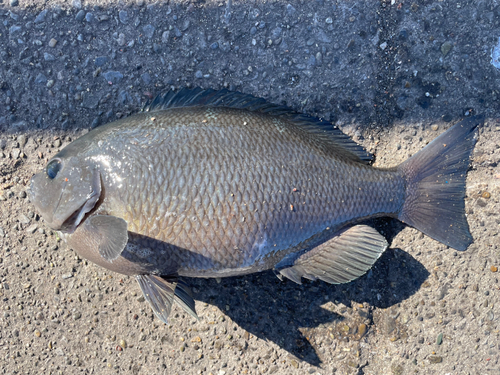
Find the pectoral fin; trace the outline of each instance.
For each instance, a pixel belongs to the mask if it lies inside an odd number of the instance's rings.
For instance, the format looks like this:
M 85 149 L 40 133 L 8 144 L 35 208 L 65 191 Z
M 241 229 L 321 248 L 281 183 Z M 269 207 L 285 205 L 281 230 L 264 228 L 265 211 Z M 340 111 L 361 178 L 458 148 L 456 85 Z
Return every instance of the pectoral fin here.
M 140 286 L 145 298 L 149 303 L 153 311 L 158 318 L 166 324 L 168 321 L 168 317 L 171 311 L 172 305 L 175 300 L 185 311 L 195 318 L 198 319 L 195 309 L 195 303 L 192 297 L 189 287 L 182 281 L 175 278 L 164 278 L 154 275 L 135 275 Z
M 108 261 L 111 262 L 118 258 L 124 249 L 128 241 L 127 223 L 124 219 L 109 215 L 95 215 L 85 220 L 85 230 L 89 232 L 89 234 L 94 236 L 98 245 L 99 254 Z
M 288 259 L 287 264 L 277 265 L 276 270 L 282 275 L 301 285 L 301 277 L 313 280 L 319 279 L 332 284 L 338 284 L 350 282 L 366 273 L 373 265 L 388 246 L 388 244 L 384 237 L 371 227 L 363 225 L 357 225 L 342 232 L 337 236 L 315 248 L 297 257 L 290 267 L 290 259 Z

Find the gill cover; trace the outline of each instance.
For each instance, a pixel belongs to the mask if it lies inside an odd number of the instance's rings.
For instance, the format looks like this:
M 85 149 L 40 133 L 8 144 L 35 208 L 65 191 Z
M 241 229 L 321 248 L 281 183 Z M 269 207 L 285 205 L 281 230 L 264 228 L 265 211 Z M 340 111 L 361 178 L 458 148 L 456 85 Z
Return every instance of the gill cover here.
M 74 156 L 65 158 L 57 155 L 49 161 L 44 171 L 37 174 L 32 178 L 29 191 L 30 199 L 49 227 L 55 230 L 72 233 L 80 223 L 86 214 L 93 209 L 101 194 L 101 182 L 100 175 L 96 167 L 82 162 L 80 158 Z

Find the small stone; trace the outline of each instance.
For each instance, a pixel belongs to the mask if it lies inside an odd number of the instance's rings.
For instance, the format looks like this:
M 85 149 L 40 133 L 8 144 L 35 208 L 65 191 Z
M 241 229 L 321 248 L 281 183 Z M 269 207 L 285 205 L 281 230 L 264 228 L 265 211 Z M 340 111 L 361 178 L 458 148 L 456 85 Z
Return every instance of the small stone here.
M 447 55 L 449 53 L 453 46 L 452 45 L 450 42 L 446 42 L 441 45 L 441 51 L 443 55 L 443 57 Z
M 200 79 L 203 78 L 203 74 L 201 70 L 198 70 L 197 72 L 196 70 L 195 77 Z
M 122 339 L 123 340 L 120 340 L 119 344 L 123 349 L 127 348 L 127 343 L 126 341 Z
M 325 21 L 327 24 L 332 24 L 333 22 L 333 21 L 332 17 L 327 17 Z
M 366 324 L 360 324 L 358 327 L 358 332 L 360 337 L 362 337 L 366 334 L 367 328 Z
M 149 24 L 143 27 L 143 29 L 144 35 L 149 39 L 151 39 L 152 38 L 154 34 L 155 28 L 153 25 Z
M 162 35 L 162 41 L 163 43 L 167 43 L 169 39 L 170 35 L 170 31 L 164 31 Z
M 110 59 L 106 56 L 98 56 L 100 57 L 96 57 L 94 61 L 94 65 L 100 67 L 107 63 L 109 60 Z
M 441 345 L 443 340 L 443 333 L 440 333 L 437 337 L 436 343 L 437 345 Z
M 75 312 L 74 314 L 73 312 L 72 318 L 73 316 L 73 320 L 77 320 L 81 318 L 81 313 L 79 312 Z
M 484 200 L 480 198 L 478 198 L 476 202 L 479 207 L 485 207 L 487 204 L 488 203 Z
M 19 148 L 16 148 L 12 149 L 11 153 L 12 159 L 18 159 L 21 153 L 21 150 Z
M 482 198 L 487 199 L 491 198 L 491 194 L 489 192 L 485 191 L 483 191 L 481 195 Z
M 442 361 L 442 357 L 438 356 L 430 356 L 429 359 L 430 363 L 433 364 L 441 363 Z
M 19 1 L 17 0 L 10 0 L 10 6 L 14 7 L 19 5 Z
M 124 76 L 118 71 L 108 71 L 103 74 L 104 77 L 107 81 L 113 83 L 111 84 L 117 83 L 122 80 Z
M 48 42 L 49 47 L 54 48 L 56 45 L 58 41 L 56 39 L 52 38 L 51 40 L 50 38 L 49 44 Z
M 433 131 L 437 131 L 439 129 L 439 125 L 435 124 L 434 123 L 431 127 L 431 128 Z
M 294 368 L 298 368 L 299 366 L 298 362 L 294 359 L 292 359 L 290 363 L 291 363 L 291 364 Z
M 145 73 L 141 75 L 141 77 L 142 81 L 146 84 L 150 84 L 151 82 L 151 77 L 149 73 Z
M 81 9 L 82 7 L 82 5 L 81 0 L 73 0 L 72 3 L 73 7 L 78 8 L 76 9 Z
M 37 330 L 35 332 L 35 336 L 38 337 L 42 336 L 41 335 L 41 332 Z
M 89 12 L 87 14 L 86 12 L 85 18 L 86 22 L 90 23 L 93 22 L 95 17 L 94 17 L 93 13 Z
M 180 29 L 184 32 L 188 29 L 190 25 L 190 22 L 187 18 L 183 23 Z
M 86 12 L 82 9 L 83 10 L 79 10 L 76 16 L 75 15 L 75 19 L 79 22 L 82 22 L 85 18 L 85 16 Z
M 129 19 L 127 11 L 123 10 L 122 9 L 119 13 L 119 19 L 121 23 L 126 24 L 128 23 Z
M 491 272 L 497 272 L 498 270 L 499 269 L 495 266 L 491 266 L 490 268 Z
M 45 52 L 44 53 L 44 60 L 47 61 L 53 61 L 55 60 L 55 56 L 49 53 Z
M 38 225 L 36 224 L 32 224 L 32 225 L 27 228 L 26 227 L 26 232 L 29 233 L 33 233 L 38 229 Z
M 380 44 L 379 47 L 381 50 L 385 50 L 386 49 L 388 44 L 386 43 L 388 42 L 384 42 Z
M 44 74 L 40 73 L 39 73 L 35 79 L 35 84 L 46 84 L 47 80 L 47 78 Z
M 45 10 L 41 11 L 35 19 L 34 22 L 36 24 L 45 22 L 46 16 L 48 12 L 48 9 L 43 9 Z
M 296 8 L 295 8 L 290 4 L 289 3 L 286 7 L 286 11 L 289 16 L 293 16 L 296 12 Z

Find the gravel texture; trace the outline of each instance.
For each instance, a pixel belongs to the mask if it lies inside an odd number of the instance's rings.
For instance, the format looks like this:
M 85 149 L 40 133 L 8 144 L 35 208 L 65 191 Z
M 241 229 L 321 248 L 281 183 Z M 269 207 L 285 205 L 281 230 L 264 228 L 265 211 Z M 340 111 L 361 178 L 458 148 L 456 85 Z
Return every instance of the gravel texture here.
M 194 1 L 0 0 L 0 363 L 0 374 L 113 374 L 494 374 L 500 370 L 499 330 L 500 196 L 500 72 L 492 58 L 500 33 L 500 8 L 495 1 L 384 1 L 274 0 Z M 367 275 L 350 284 L 338 286 L 307 282 L 300 286 L 267 273 L 221 280 L 188 280 L 194 289 L 199 322 L 175 308 L 169 326 L 154 317 L 134 280 L 88 264 L 58 240 L 36 214 L 26 195 L 28 181 L 57 151 L 92 128 L 138 111 L 147 99 L 164 90 L 180 86 L 231 88 L 331 120 L 377 156 L 377 166 L 395 166 L 425 146 L 429 141 L 463 117 L 478 113 L 486 114 L 468 178 L 466 208 L 474 242 L 466 252 L 457 252 L 392 219 L 372 222 L 391 242 L 391 246 Z

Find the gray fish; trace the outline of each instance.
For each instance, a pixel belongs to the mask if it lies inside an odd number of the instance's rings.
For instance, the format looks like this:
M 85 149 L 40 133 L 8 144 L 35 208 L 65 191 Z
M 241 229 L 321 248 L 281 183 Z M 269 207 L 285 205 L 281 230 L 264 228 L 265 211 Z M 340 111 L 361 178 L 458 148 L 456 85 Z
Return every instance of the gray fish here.
M 359 222 L 368 218 L 387 216 L 399 219 L 452 248 L 464 251 L 472 241 L 464 211 L 465 179 L 482 117 L 467 118 L 439 136 L 425 148 L 397 167 L 382 169 L 369 166 L 372 156 L 331 124 L 248 95 L 222 90 L 184 89 L 159 96 L 139 114 L 99 127 L 71 143 L 48 162 L 45 170 L 31 178 L 30 199 L 44 219 L 80 256 L 112 271 L 135 276 L 148 302 L 159 319 L 166 322 L 174 301 L 196 318 L 195 305 L 188 287 L 179 277 L 228 277 L 273 269 L 280 278 L 284 276 L 300 284 L 303 278 L 337 284 L 354 280 L 368 271 L 388 246 L 386 239 L 374 229 Z

